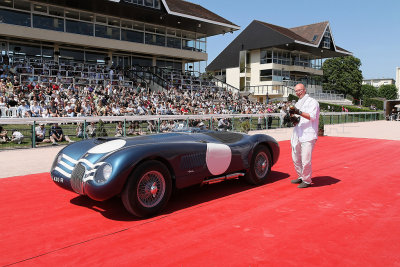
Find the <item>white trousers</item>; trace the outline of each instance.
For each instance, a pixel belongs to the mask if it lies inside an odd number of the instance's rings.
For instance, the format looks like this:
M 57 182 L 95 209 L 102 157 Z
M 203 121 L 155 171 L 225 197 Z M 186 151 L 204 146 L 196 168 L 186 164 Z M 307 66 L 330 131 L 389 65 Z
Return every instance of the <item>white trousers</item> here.
M 298 142 L 297 141 L 295 145 L 292 144 L 292 157 L 294 164 L 295 169 L 299 178 L 303 180 L 306 184 L 311 184 L 312 168 L 312 152 L 314 148 L 315 144 L 317 140 L 315 139 L 307 142 Z

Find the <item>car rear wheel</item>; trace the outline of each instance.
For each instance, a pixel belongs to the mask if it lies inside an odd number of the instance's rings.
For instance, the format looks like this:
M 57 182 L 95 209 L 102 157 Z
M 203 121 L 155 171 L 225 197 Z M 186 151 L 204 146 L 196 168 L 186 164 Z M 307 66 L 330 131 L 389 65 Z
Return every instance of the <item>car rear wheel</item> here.
M 270 172 L 272 163 L 270 153 L 268 148 L 264 145 L 258 145 L 254 151 L 251 161 L 250 169 L 249 170 L 244 177 L 247 182 L 254 185 L 258 185 L 265 184 L 268 180 L 267 178 Z
M 161 211 L 167 203 L 171 195 L 172 187 L 171 175 L 167 167 L 159 161 L 152 160 L 145 162 L 136 168 L 130 177 L 126 185 L 122 194 L 122 200 L 125 207 L 131 214 L 140 217 L 147 217 L 155 214 Z

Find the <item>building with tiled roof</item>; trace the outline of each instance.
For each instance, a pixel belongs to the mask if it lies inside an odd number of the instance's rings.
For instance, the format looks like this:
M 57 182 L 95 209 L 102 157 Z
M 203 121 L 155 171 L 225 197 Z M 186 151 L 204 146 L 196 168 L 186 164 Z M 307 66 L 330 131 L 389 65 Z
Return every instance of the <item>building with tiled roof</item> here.
M 329 22 L 323 22 L 291 28 L 287 28 L 260 21 L 254 20 L 207 66 L 207 70 L 214 73 L 217 77 L 237 88 L 244 93 L 249 93 L 256 97 L 258 101 L 265 102 L 272 98 L 286 98 L 296 83 L 302 82 L 307 86 L 309 93 L 322 92 L 322 63 L 324 59 L 352 55 L 352 53 L 336 45 Z
M 11 61 L 17 56 L 59 61 L 96 62 L 100 64 L 117 64 L 121 67 L 127 67 L 135 65 L 170 67 L 176 69 L 184 69 L 190 67 L 194 70 L 196 66 L 207 60 L 207 37 L 226 33 L 238 30 L 239 26 L 216 14 L 202 6 L 181 0 L 34 0 L 9 0 L 0 2 L 0 42 L 3 56 L 9 56 Z

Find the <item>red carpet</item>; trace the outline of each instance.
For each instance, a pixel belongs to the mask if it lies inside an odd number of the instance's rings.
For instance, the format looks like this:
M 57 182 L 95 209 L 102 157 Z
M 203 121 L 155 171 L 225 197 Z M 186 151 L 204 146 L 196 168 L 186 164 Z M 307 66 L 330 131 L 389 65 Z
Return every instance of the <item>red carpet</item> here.
M 295 178 L 290 156 L 289 142 L 280 142 L 282 153 L 277 165 L 273 167 L 272 182 L 260 187 L 252 187 L 236 180 L 197 188 L 192 188 L 178 192 L 172 199 L 164 213 L 151 219 L 139 220 L 129 215 L 118 198 L 99 203 L 60 189 L 51 181 L 48 173 L 4 179 L 0 179 L 0 265 L 73 265 L 186 266 L 286 266 L 290 265 L 319 266 L 400 266 L 400 178 L 399 141 L 347 138 L 322 137 L 317 141 L 313 159 L 314 183 L 311 188 L 299 189 L 289 181 Z

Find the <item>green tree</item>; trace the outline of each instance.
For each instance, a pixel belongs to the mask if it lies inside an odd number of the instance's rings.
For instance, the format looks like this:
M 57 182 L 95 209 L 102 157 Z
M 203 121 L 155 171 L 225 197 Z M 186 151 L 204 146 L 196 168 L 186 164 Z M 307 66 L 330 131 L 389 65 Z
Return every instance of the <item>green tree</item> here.
M 364 98 L 371 98 L 378 97 L 378 90 L 377 88 L 373 86 L 368 84 L 365 84 L 361 86 L 361 96 Z
M 342 93 L 346 96 L 349 94 L 355 99 L 359 99 L 361 95 L 362 73 L 360 69 L 361 65 L 361 61 L 357 58 L 352 56 L 346 57 L 340 57 L 328 59 L 323 63 L 323 86 L 324 90 L 333 90 Z
M 378 90 L 378 92 L 379 96 L 387 99 L 388 100 L 398 99 L 397 98 L 397 89 L 395 85 L 391 84 L 389 85 L 381 85 Z

